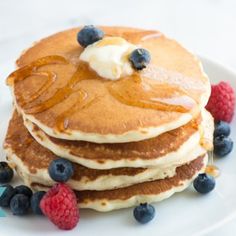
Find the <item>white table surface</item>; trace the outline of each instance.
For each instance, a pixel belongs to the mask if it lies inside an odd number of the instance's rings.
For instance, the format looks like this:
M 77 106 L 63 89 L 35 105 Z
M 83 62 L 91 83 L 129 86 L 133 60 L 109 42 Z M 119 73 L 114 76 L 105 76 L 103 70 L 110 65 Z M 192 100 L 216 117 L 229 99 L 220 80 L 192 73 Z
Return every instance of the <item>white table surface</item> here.
M 60 30 L 85 24 L 108 25 L 119 25 L 130 26 L 160 30 L 169 36 L 176 39 L 193 52 L 210 58 L 223 64 L 236 69 L 236 0 L 137 0 L 37 0 L 0 0 L 0 65 L 4 67 L 0 69 L 0 89 L 3 85 L 5 77 L 14 67 L 14 61 L 22 50 L 30 45 L 35 41 L 43 37 Z M 236 218 L 208 235 L 221 236 L 236 235 Z M 0 91 L 0 104 L 4 104 L 4 99 L 1 95 Z M 0 218 L 0 232 L 2 227 Z

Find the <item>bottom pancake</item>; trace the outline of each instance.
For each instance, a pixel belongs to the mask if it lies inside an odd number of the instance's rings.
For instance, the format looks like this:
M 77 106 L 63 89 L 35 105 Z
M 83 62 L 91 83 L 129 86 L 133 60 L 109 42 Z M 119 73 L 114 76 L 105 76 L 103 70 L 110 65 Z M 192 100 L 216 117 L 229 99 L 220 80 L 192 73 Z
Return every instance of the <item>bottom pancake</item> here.
M 190 185 L 199 172 L 203 172 L 206 166 L 208 157 L 207 158 L 207 154 L 199 157 L 189 163 L 179 167 L 176 170 L 176 174 L 172 177 L 159 180 L 141 183 L 127 187 L 113 190 L 99 191 L 76 191 L 78 202 L 80 208 L 88 208 L 103 212 L 118 209 L 131 207 L 145 202 L 156 202 L 161 201 L 169 197 L 175 193 L 182 191 Z M 37 183 L 32 183 L 31 187 L 36 190 L 43 190 L 47 189 L 47 186 Z

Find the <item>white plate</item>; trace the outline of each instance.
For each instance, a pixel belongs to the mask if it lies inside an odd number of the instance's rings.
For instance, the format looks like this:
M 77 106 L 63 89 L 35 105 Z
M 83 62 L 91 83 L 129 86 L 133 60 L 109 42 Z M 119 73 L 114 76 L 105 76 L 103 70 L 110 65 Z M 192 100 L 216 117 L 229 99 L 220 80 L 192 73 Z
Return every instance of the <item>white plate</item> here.
M 138 225 L 133 218 L 132 208 L 106 213 L 99 213 L 89 210 L 82 210 L 80 223 L 77 228 L 71 231 L 60 231 L 45 218 L 30 215 L 26 217 L 20 217 L 12 216 L 9 211 L 6 218 L 0 218 L 0 235 L 14 236 L 43 235 L 45 236 L 50 235 L 72 235 L 87 236 L 100 234 L 102 236 L 131 236 L 133 235 L 138 236 L 145 235 L 149 236 L 154 235 L 179 235 L 183 236 L 196 235 L 203 235 L 216 229 L 236 217 L 236 190 L 235 186 L 236 178 L 236 155 L 235 149 L 230 155 L 220 160 L 215 160 L 221 171 L 221 175 L 217 180 L 216 189 L 211 193 L 205 196 L 200 195 L 194 191 L 192 187 L 189 188 L 184 192 L 176 194 L 169 199 L 159 203 L 154 204 L 156 208 L 156 216 L 154 220 L 146 225 Z M 202 58 L 205 70 L 213 84 L 222 80 L 229 81 L 236 91 L 236 74 L 222 66 L 209 60 Z M 11 108 L 11 98 L 6 86 L 1 81 L 0 88 L 0 109 L 1 113 L 0 130 L 0 143 L 2 143 L 6 130 Z M 231 138 L 236 141 L 236 118 L 231 124 L 232 131 Z M 0 155 L 1 159 L 5 158 L 2 149 Z M 3 64 L 0 68 L 6 68 Z

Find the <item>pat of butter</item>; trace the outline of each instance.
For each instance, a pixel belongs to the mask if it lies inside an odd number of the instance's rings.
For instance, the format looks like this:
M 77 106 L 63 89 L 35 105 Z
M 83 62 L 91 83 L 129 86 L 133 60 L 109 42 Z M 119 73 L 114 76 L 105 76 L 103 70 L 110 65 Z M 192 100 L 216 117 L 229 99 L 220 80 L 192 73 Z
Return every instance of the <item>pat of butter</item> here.
M 128 42 L 124 39 L 120 37 L 105 37 L 105 38 L 86 47 L 80 56 L 80 60 L 87 62 L 92 69 L 97 72 L 97 74 L 104 78 L 112 80 L 116 80 L 123 77 L 131 75 L 134 71 L 130 62 L 129 61 L 129 55 L 133 50 L 137 48 L 136 46 Z

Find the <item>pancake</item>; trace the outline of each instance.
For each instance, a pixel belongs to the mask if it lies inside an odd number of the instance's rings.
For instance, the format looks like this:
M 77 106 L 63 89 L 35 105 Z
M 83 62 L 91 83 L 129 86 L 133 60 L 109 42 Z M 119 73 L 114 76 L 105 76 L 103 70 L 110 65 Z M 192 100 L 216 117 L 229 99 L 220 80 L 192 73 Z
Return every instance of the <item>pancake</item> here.
M 56 183 L 50 178 L 48 171 L 48 167 L 51 161 L 58 157 L 48 150 L 36 142 L 23 125 L 23 120 L 17 112 L 14 112 L 11 121 L 10 121 L 8 130 L 4 145 L 4 148 L 7 154 L 8 160 L 24 180 L 27 186 L 34 182 L 50 186 Z M 81 165 L 75 164 L 74 165 L 75 170 L 72 179 L 67 182 L 74 190 L 104 190 L 123 187 L 138 183 L 159 179 L 163 179 L 167 177 L 172 177 L 175 173 L 177 165 L 172 165 L 171 164 L 161 168 L 121 168 L 105 170 L 101 170 L 89 169 Z M 184 158 L 185 163 L 194 159 L 198 156 L 206 152 L 205 150 L 199 147 L 195 149 Z
M 76 192 L 78 199 L 78 206 L 81 208 L 88 208 L 103 212 L 118 209 L 131 207 L 142 203 L 158 202 L 168 198 L 176 192 L 180 192 L 187 188 L 192 182 L 199 173 L 204 171 L 207 161 L 207 155 L 197 158 L 188 164 L 182 166 L 177 168 L 176 175 L 170 178 L 165 178 L 165 179 L 141 183 L 129 187 L 112 190 L 102 191 L 78 191 Z M 46 190 L 49 188 L 47 186 L 36 183 L 34 183 L 30 186 L 36 190 Z
M 58 33 L 42 40 L 24 52 L 17 61 L 17 65 L 20 69 L 9 76 L 8 83 L 12 87 L 15 103 L 18 110 L 24 117 L 32 122 L 49 135 L 60 139 L 77 140 L 99 143 L 120 143 L 138 141 L 152 138 L 186 124 L 193 118 L 197 116 L 199 112 L 207 103 L 210 93 L 210 83 L 202 68 L 200 61 L 175 41 L 167 38 L 158 31 L 150 31 L 120 27 L 101 27 L 107 36 L 121 36 L 130 42 L 147 49 L 151 53 L 152 59 L 151 64 L 139 74 L 140 83 L 134 82 L 133 76 L 115 81 L 105 80 L 89 69 L 78 59 L 82 50 L 76 40 L 76 34 L 81 29 L 77 28 Z M 187 98 L 194 100 L 194 104 L 188 109 L 183 109 Z M 161 92 L 166 100 L 163 106 L 156 104 Z M 145 90 L 146 85 L 153 89 L 148 94 Z M 167 96 L 174 96 L 176 91 L 180 91 L 178 96 L 172 99 Z M 155 95 L 153 99 L 151 92 Z
M 190 160 L 188 156 L 192 149 L 201 153 L 205 152 L 205 148 L 209 151 L 212 147 L 212 141 L 214 125 L 212 116 L 204 109 L 198 120 L 194 120 L 183 126 L 154 138 L 138 142 L 125 143 L 119 144 L 98 144 L 89 142 L 64 140 L 50 137 L 34 124 L 28 120 L 25 120 L 25 125 L 36 141 L 46 148 L 52 151 L 55 155 L 64 157 L 74 162 L 90 168 L 99 169 L 106 169 L 124 167 L 148 167 L 157 166 L 161 168 L 165 167 L 166 165 L 173 166 L 182 165 Z M 210 147 L 201 148 L 199 145 L 200 140 L 209 140 Z M 204 131 L 204 135 L 199 132 L 199 123 L 201 126 L 201 130 Z
M 160 201 L 171 196 L 172 194 L 183 190 L 188 186 L 198 173 L 204 170 L 207 161 L 207 157 L 203 158 L 204 154 L 197 158 L 196 153 L 192 152 L 188 156 L 190 163 L 180 166 L 176 168 L 172 166 L 165 169 L 125 168 L 121 168 L 106 170 L 100 170 L 90 169 L 74 163 L 75 173 L 70 181 L 66 182 L 75 190 L 79 190 L 77 193 L 80 208 L 90 208 L 99 211 L 109 211 L 133 206 L 141 202 L 153 202 Z M 31 136 L 24 126 L 21 118 L 21 125 L 15 122 L 20 116 L 15 112 L 13 118 L 10 122 L 4 148 L 7 153 L 7 158 L 11 166 L 13 166 L 26 185 L 36 190 L 45 190 L 54 184 L 48 174 L 47 169 L 50 162 L 57 157 L 51 152 L 38 144 Z

